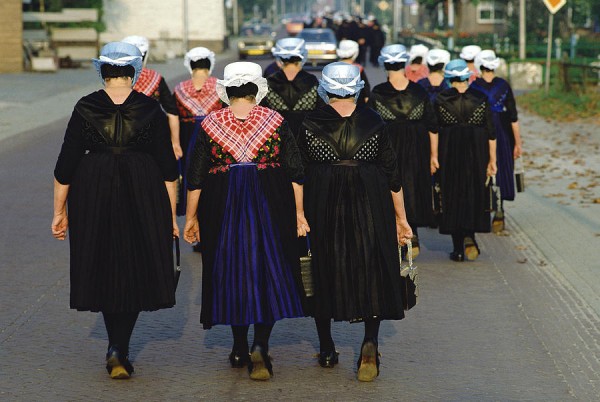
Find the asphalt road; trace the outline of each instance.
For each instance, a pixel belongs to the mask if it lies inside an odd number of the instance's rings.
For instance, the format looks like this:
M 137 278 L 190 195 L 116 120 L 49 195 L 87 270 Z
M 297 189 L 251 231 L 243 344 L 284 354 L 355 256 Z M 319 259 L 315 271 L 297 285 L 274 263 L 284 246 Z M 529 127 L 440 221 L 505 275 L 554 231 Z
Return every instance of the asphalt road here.
M 431 229 L 421 230 L 423 250 L 417 261 L 422 287 L 420 303 L 401 321 L 382 323 L 380 347 L 382 358 L 381 375 L 374 383 L 359 383 L 355 378 L 355 365 L 362 337 L 361 324 L 334 323 L 334 335 L 341 363 L 333 370 L 319 368 L 314 355 L 319 349 L 312 319 L 283 320 L 274 327 L 271 347 L 275 376 L 264 384 L 250 381 L 245 370 L 230 369 L 227 359 L 231 344 L 230 329 L 220 326 L 205 332 L 199 324 L 201 257 L 185 245 L 182 250 L 183 270 L 175 308 L 153 313 L 142 313 L 132 338 L 132 358 L 136 371 L 131 381 L 111 381 L 103 367 L 107 339 L 100 315 L 69 310 L 68 243 L 54 240 L 49 230 L 52 213 L 52 172 L 70 112 L 77 98 L 100 87 L 94 71 L 87 69 L 48 74 L 17 74 L 0 76 L 0 212 L 0 400 L 200 400 L 435 401 L 522 401 L 599 400 L 600 390 L 600 306 L 598 302 L 600 233 L 598 206 L 592 203 L 564 205 L 547 196 L 547 185 L 559 186 L 559 178 L 535 179 L 508 209 L 507 231 L 502 237 L 491 234 L 478 236 L 483 254 L 476 262 L 455 263 L 448 259 L 451 240 Z M 548 124 L 532 116 L 523 115 L 525 145 L 554 130 L 558 136 L 570 127 Z M 154 66 L 174 83 L 188 76 L 179 59 Z M 366 67 L 372 86 L 384 80 L 384 70 Z M 221 56 L 214 75 L 219 76 L 230 55 Z M 532 164 L 530 170 L 544 173 L 548 168 Z M 549 140 L 543 143 L 552 149 L 564 149 Z M 598 145 L 598 136 L 590 135 L 590 141 Z

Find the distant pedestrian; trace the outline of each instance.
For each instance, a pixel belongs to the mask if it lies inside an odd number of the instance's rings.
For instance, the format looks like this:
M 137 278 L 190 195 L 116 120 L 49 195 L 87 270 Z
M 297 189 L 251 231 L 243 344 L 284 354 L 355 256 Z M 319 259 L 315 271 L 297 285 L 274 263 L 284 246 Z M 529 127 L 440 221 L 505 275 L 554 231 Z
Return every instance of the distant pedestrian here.
M 428 48 L 422 44 L 412 45 L 409 52 L 409 60 L 405 70 L 406 77 L 411 81 L 415 83 L 429 75 L 429 71 L 425 62 L 426 57 L 428 52 Z
M 470 86 L 486 94 L 490 105 L 497 143 L 497 158 L 498 172 L 496 176 L 501 195 L 501 204 L 499 209 L 495 214 L 492 221 L 492 232 L 498 233 L 505 229 L 504 212 L 504 201 L 513 201 L 515 197 L 514 164 L 514 160 L 520 157 L 522 153 L 522 143 L 515 99 L 511 87 L 507 81 L 495 75 L 495 70 L 500 66 L 500 60 L 492 50 L 482 50 L 475 58 L 475 66 L 481 75 Z
M 129 378 L 134 370 L 128 358 L 130 339 L 140 311 L 153 311 L 175 305 L 173 253 L 173 236 L 179 236 L 175 215 L 177 164 L 170 142 L 167 119 L 158 102 L 132 89 L 142 69 L 142 55 L 134 45 L 113 41 L 103 47 L 99 59 L 94 59 L 94 64 L 106 87 L 78 100 L 68 125 L 54 172 L 54 216 L 52 222 L 52 233 L 57 239 L 64 240 L 69 230 L 70 254 L 71 308 L 81 311 L 102 312 L 108 335 L 108 350 L 106 356 L 106 367 L 111 377 L 117 379 Z
M 184 155 L 180 143 L 179 123 L 178 110 L 173 96 L 163 76 L 156 71 L 146 67 L 149 55 L 149 41 L 146 37 L 134 35 L 126 37 L 121 41 L 135 45 L 142 52 L 143 58 L 143 69 L 133 89 L 157 100 L 161 105 L 168 118 L 172 145 L 176 158 L 179 159 Z
M 184 57 L 184 65 L 191 75 L 191 79 L 183 81 L 176 86 L 173 94 L 177 105 L 180 122 L 180 142 L 183 153 L 179 163 L 180 185 L 178 191 L 177 216 L 185 215 L 187 194 L 186 184 L 187 180 L 186 172 L 188 163 L 188 156 L 198 137 L 201 122 L 210 112 L 221 109 L 223 105 L 216 91 L 216 78 L 211 76 L 215 63 L 215 53 L 203 47 L 195 47 L 187 52 Z M 196 243 L 193 248 L 196 252 L 201 252 L 201 243 Z
M 358 363 L 358 381 L 373 381 L 379 373 L 378 335 L 381 320 L 404 318 L 403 301 L 405 297 L 401 284 L 398 247 L 413 236 L 406 219 L 403 203 L 402 185 L 394 152 L 384 129 L 384 122 L 373 109 L 355 104 L 362 85 L 358 67 L 339 62 L 327 64 L 323 70 L 318 93 L 328 104 L 309 114 L 304 121 L 300 143 L 306 170 L 304 189 L 306 216 L 311 227 L 310 238 L 314 283 L 313 310 L 320 344 L 319 365 L 330 369 L 338 363 L 338 356 L 331 333 L 331 320 L 355 322 L 364 322 L 365 331 Z
M 377 67 L 379 66 L 378 59 L 381 50 L 385 44 L 385 34 L 382 29 L 377 19 L 373 18 L 369 18 L 368 22 L 369 32 L 369 38 L 368 42 L 369 46 L 369 60 L 372 66 Z
M 363 66 L 355 62 L 356 59 L 359 53 L 359 46 L 357 42 L 350 40 L 341 40 L 336 51 L 339 61 L 357 66 L 360 71 L 361 80 L 364 80 L 364 86 L 359 95 L 357 100 L 357 104 L 363 105 L 368 102 L 371 90 L 370 84 L 364 68 Z
M 482 50 L 480 46 L 474 45 L 467 45 L 462 48 L 459 57 L 466 62 L 468 67 L 472 74 L 471 75 L 468 82 L 470 84 L 477 78 L 479 73 L 476 68 L 474 62 L 476 56 Z
M 420 244 L 418 234 L 418 227 L 429 226 L 433 223 L 433 213 L 431 185 L 432 164 L 437 167 L 437 120 L 427 93 L 421 86 L 408 80 L 405 74 L 409 57 L 405 47 L 399 44 L 383 47 L 379 60 L 387 72 L 388 80 L 374 87 L 372 93 L 370 105 L 382 116 L 386 123 L 385 131 L 395 151 L 403 185 L 404 201 L 407 219 L 413 232 L 412 242 L 413 256 L 417 257 L 420 251 Z
M 202 307 L 200 320 L 206 329 L 216 325 L 230 325 L 233 333 L 233 347 L 229 357 L 231 366 L 235 368 L 248 366 L 250 378 L 256 380 L 268 380 L 272 375 L 272 364 L 268 353 L 270 335 L 276 320 L 303 316 L 301 285 L 296 237 L 310 230 L 304 216 L 302 201 L 303 166 L 293 135 L 281 115 L 273 110 L 257 105 L 269 90 L 259 65 L 251 62 L 234 62 L 225 67 L 223 80 L 217 80 L 217 93 L 229 107 L 210 113 L 203 121 L 199 137 L 191 154 L 188 175 L 188 199 L 184 238 L 189 242 L 202 240 Z M 248 347 L 248 329 L 254 323 L 254 342 Z
M 448 51 L 441 49 L 430 49 L 426 57 L 426 61 L 429 72 L 429 76 L 418 81 L 418 84 L 422 86 L 427 92 L 432 103 L 438 94 L 444 90 L 450 88 L 448 81 L 444 78 L 444 67 L 450 60 L 450 54 Z
M 322 102 L 317 93 L 318 80 L 314 75 L 307 72 L 303 69 L 308 53 L 305 46 L 305 41 L 300 38 L 284 38 L 277 41 L 272 52 L 277 61 L 281 65 L 281 69 L 267 78 L 269 90 L 261 104 L 278 112 L 283 116 L 294 135 L 297 136 L 302 122 L 307 113 L 318 107 Z
M 450 82 L 451 88 L 440 93 L 436 98 L 434 105 L 440 126 L 439 133 L 439 171 L 442 199 L 442 214 L 439 227 L 440 234 L 448 234 L 452 236 L 453 250 L 449 257 L 455 261 L 474 260 L 479 256 L 480 250 L 475 238 L 475 232 L 490 232 L 490 215 L 487 211 L 485 185 L 487 177 L 495 175 L 497 170 L 496 161 L 496 139 L 489 106 L 486 95 L 469 87 L 468 80 L 472 73 L 464 60 L 456 59 L 449 62 L 445 68 L 445 76 Z

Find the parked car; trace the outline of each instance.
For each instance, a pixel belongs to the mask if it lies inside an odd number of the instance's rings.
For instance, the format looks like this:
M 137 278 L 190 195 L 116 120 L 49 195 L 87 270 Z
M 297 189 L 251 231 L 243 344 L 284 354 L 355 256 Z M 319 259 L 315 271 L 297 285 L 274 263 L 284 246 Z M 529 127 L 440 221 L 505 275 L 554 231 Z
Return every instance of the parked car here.
M 270 24 L 244 24 L 241 28 L 240 33 L 240 37 L 238 41 L 238 53 L 239 59 L 245 59 L 249 56 L 254 56 L 271 55 L 271 50 L 274 45 L 276 33 Z
M 336 50 L 337 46 L 337 42 L 335 34 L 332 29 L 324 28 L 305 28 L 296 36 L 305 40 L 305 44 L 308 54 L 307 63 L 317 66 L 319 64 L 326 64 L 337 60 Z

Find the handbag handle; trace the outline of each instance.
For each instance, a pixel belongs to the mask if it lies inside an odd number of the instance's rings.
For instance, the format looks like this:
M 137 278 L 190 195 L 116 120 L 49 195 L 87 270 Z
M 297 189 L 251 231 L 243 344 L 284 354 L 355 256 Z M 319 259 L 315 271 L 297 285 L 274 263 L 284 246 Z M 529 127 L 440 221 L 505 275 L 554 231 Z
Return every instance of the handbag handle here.
M 176 269 L 179 270 L 180 270 L 180 250 L 179 237 L 176 236 L 172 239 L 174 239 L 175 248 L 176 264 Z
M 307 249 L 307 256 L 312 257 L 311 249 L 310 245 L 310 241 L 308 233 L 306 233 Z

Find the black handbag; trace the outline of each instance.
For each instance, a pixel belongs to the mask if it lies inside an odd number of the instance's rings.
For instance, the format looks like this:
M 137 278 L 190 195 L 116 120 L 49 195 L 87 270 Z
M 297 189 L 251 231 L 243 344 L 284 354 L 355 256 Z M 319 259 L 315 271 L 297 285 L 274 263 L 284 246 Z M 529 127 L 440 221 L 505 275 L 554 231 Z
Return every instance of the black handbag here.
M 408 265 L 403 267 L 402 264 L 402 257 L 401 248 L 399 245 L 400 267 L 401 278 L 405 292 L 404 310 L 409 310 L 418 303 L 419 293 L 419 279 L 417 266 L 413 265 L 413 258 L 412 243 L 409 239 L 407 243 L 407 253 Z
M 314 285 L 312 267 L 312 256 L 310 248 L 310 243 L 308 234 L 306 235 L 307 243 L 307 255 L 300 257 L 300 261 L 301 277 L 304 290 L 306 297 L 310 297 L 314 295 Z
M 495 176 L 488 176 L 485 183 L 486 189 L 486 196 L 487 200 L 486 205 L 486 212 L 498 212 L 501 208 L 501 196 L 500 187 L 496 184 L 496 180 Z
M 178 237 L 174 237 L 175 253 L 175 264 L 174 275 L 175 291 L 177 288 L 181 272 L 180 261 L 180 250 L 179 239 Z

